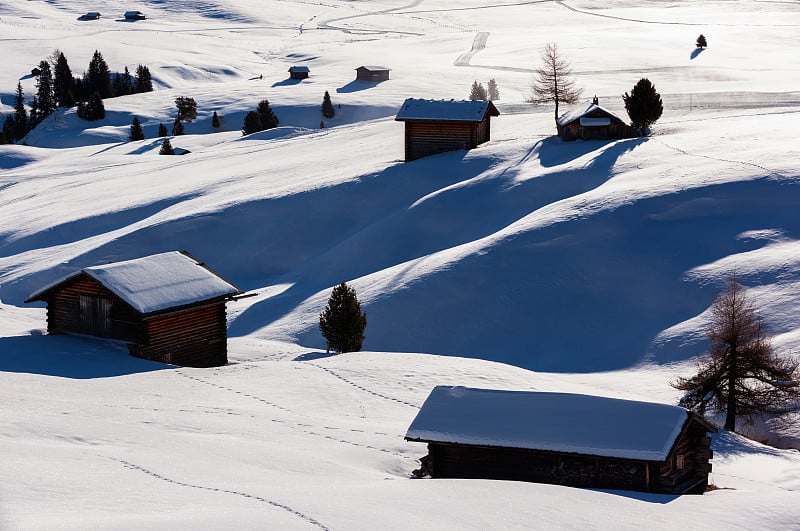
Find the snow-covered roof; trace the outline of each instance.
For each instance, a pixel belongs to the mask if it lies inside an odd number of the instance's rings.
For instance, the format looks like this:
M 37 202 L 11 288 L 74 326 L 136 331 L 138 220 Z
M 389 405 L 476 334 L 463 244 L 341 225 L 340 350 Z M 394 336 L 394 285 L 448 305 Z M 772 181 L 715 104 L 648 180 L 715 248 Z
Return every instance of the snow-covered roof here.
M 231 284 L 206 267 L 203 263 L 185 253 L 173 251 L 130 260 L 84 268 L 41 289 L 31 295 L 27 301 L 39 300 L 41 296 L 53 288 L 81 274 L 89 276 L 104 286 L 140 313 L 145 314 L 204 301 L 221 298 L 242 292 L 237 287 Z
M 591 103 L 585 110 L 576 109 L 563 114 L 558 120 L 558 124 L 562 126 L 566 125 L 578 119 L 582 120 L 589 115 L 597 111 L 598 111 L 606 117 L 611 118 L 624 122 L 622 119 L 607 109 L 595 103 Z M 608 125 L 608 123 L 603 124 L 596 124 L 599 125 Z M 582 121 L 581 125 L 584 125 Z
M 409 98 L 404 101 L 395 119 L 399 121 L 414 120 L 449 121 L 458 121 L 479 122 L 483 120 L 487 112 L 492 116 L 498 116 L 499 112 L 490 101 L 482 100 L 433 100 Z
M 356 68 L 355 70 L 363 69 L 374 72 L 377 71 L 390 71 L 390 69 L 386 67 L 382 66 L 367 66 L 363 65 L 361 66 Z
M 406 433 L 406 439 L 419 441 L 519 448 L 654 461 L 664 461 L 690 415 L 688 411 L 676 406 L 575 394 L 513 391 L 438 386 L 433 389 Z

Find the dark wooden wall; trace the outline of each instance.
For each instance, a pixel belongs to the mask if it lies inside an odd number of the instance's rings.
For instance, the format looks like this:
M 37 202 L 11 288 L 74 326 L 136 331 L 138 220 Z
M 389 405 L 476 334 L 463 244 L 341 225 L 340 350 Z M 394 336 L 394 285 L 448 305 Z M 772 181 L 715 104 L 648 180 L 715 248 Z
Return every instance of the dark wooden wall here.
M 708 475 L 712 469 L 712 465 L 709 461 L 713 456 L 713 452 L 710 447 L 712 440 L 707 435 L 706 428 L 696 422 L 692 422 L 676 442 L 667 461 L 658 467 L 658 472 L 654 477 L 653 491 L 680 492 L 689 491 L 695 493 L 702 493 L 708 485 Z
M 484 142 L 488 141 L 490 136 L 489 125 L 488 117 L 481 122 L 431 121 L 405 121 L 405 160 L 410 161 L 431 155 L 457 150 L 471 149 Z
M 217 303 L 153 317 L 145 320 L 145 340 L 131 352 L 144 358 L 182 366 L 207 367 L 224 365 L 227 361 L 226 313 L 224 302 Z
M 87 276 L 83 275 L 77 277 L 49 295 L 47 299 L 48 333 L 62 333 L 67 332 L 85 334 L 101 337 L 129 341 L 140 341 L 142 332 L 141 317 L 135 310 L 99 283 Z
M 370 71 L 364 68 L 360 68 L 356 69 L 357 75 L 356 79 L 365 81 L 376 82 L 384 81 L 389 79 L 389 70 L 381 71 Z
M 301 71 L 302 72 L 290 71 L 290 78 L 293 79 L 305 79 L 309 77 L 309 72 Z

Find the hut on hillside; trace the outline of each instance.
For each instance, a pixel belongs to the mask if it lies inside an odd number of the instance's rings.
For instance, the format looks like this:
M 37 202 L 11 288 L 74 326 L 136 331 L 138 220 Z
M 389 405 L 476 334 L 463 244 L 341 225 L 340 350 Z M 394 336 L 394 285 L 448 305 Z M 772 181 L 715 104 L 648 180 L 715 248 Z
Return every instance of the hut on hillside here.
M 579 139 L 586 140 L 605 140 L 629 138 L 634 138 L 638 136 L 638 130 L 628 125 L 620 118 L 608 110 L 599 105 L 596 95 L 591 104 L 584 110 L 571 111 L 561 116 L 557 121 L 557 128 L 559 136 L 566 141 L 570 141 Z
M 673 494 L 702 493 L 707 486 L 711 454 L 709 432 L 716 433 L 717 429 L 697 415 L 677 406 L 574 394 L 510 391 L 438 386 L 434 388 L 408 430 L 406 440 L 428 443 L 428 455 L 421 459 L 423 466 L 418 475 L 425 473 L 435 478 L 476 478 L 525 481 L 589 488 L 614 489 Z
M 291 66 L 288 71 L 290 75 L 290 79 L 297 79 L 295 80 L 305 79 L 309 77 L 309 68 L 306 66 Z
M 124 19 L 127 20 L 142 20 L 146 19 L 146 18 L 145 14 L 140 11 L 126 11 L 124 14 Z
M 128 342 L 131 355 L 177 365 L 204 367 L 224 365 L 227 361 L 227 336 L 225 302 L 242 291 L 218 275 L 202 262 L 185 252 L 174 251 L 131 260 L 83 268 L 33 293 L 25 302 L 42 301 L 47 303 L 47 333 L 76 333 Z
M 80 20 L 97 20 L 101 18 L 101 13 L 97 11 L 90 11 L 80 17 Z
M 500 114 L 492 102 L 484 100 L 431 100 L 410 98 L 405 100 L 395 119 L 405 123 L 405 160 L 410 161 L 423 157 L 449 151 L 474 148 L 490 139 L 490 118 Z
M 378 82 L 388 80 L 389 78 L 390 69 L 382 66 L 361 66 L 356 69 L 356 80 L 374 82 Z

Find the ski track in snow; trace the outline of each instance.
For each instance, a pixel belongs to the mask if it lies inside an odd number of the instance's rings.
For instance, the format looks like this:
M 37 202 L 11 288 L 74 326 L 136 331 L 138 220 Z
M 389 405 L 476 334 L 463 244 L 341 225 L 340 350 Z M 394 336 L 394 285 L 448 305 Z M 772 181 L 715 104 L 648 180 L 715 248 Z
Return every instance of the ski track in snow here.
M 332 23 L 347 20 L 364 17 L 390 14 L 395 13 L 401 10 L 412 9 L 420 5 L 423 0 L 413 0 L 410 4 L 400 7 L 374 11 L 341 17 L 319 22 L 317 26 L 318 29 L 340 31 L 347 34 L 357 34 L 368 35 L 375 34 L 379 35 L 396 34 L 410 36 L 423 36 L 423 34 L 412 32 L 395 31 L 385 30 L 353 29 L 332 25 Z
M 234 495 L 268 504 L 273 507 L 286 511 L 321 529 L 329 531 L 329 528 L 316 519 L 301 512 L 289 506 L 260 496 L 249 494 L 244 492 L 212 487 L 184 482 L 166 477 L 151 470 L 122 459 L 95 454 L 101 457 L 106 457 L 125 466 L 126 468 L 142 472 L 152 477 L 174 485 L 208 491 Z
M 490 35 L 490 32 L 478 32 L 475 37 L 471 49 L 460 56 L 454 61 L 454 66 L 470 66 L 470 62 L 473 56 L 479 52 L 485 49 L 487 40 Z
M 352 446 L 371 450 L 375 450 L 405 459 L 410 459 L 407 455 L 384 448 L 377 447 L 372 445 L 359 443 L 315 431 L 313 425 L 300 422 L 295 422 L 272 418 L 271 421 L 275 423 L 284 425 L 290 428 L 314 437 L 321 438 Z M 243 392 L 177 371 L 178 374 L 184 377 L 216 388 L 222 390 L 255 400 L 290 414 L 306 418 L 308 416 L 293 411 L 256 396 Z M 365 391 L 385 399 L 402 403 L 417 408 L 417 406 L 395 399 L 379 395 L 368 390 L 361 388 Z M 321 427 L 326 430 L 336 430 L 349 429 L 329 425 L 325 425 Z M 371 434 L 378 436 L 385 436 L 390 435 L 385 432 L 371 432 Z M 351 432 L 364 433 L 364 430 L 350 428 Z M 360 387 L 348 381 L 349 384 L 360 388 Z
M 403 400 L 391 397 L 378 393 L 349 380 L 330 369 L 311 362 L 306 362 L 307 364 L 318 368 L 326 372 L 352 386 L 362 391 L 385 400 L 396 402 L 416 409 L 420 409 L 420 406 L 407 402 Z

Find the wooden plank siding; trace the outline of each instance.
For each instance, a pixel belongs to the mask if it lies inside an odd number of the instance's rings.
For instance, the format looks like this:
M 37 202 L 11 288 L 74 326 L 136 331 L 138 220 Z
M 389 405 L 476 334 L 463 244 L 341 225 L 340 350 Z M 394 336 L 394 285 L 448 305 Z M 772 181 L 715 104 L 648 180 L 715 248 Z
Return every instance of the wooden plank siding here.
M 135 355 L 144 358 L 182 366 L 203 367 L 217 366 L 227 364 L 226 313 L 224 301 L 217 303 L 156 316 L 144 320 L 144 341 L 131 352 Z
M 455 150 L 465 150 L 473 148 L 489 139 L 488 118 L 481 122 L 416 121 L 405 121 L 405 161 L 411 161 L 427 156 Z
M 47 321 L 49 333 L 64 333 L 69 332 L 134 342 L 142 339 L 139 314 L 131 307 L 99 283 L 85 275 L 81 275 L 67 283 L 60 289 L 54 291 L 47 297 Z M 101 308 L 106 308 L 108 313 L 101 317 L 97 311 Z

